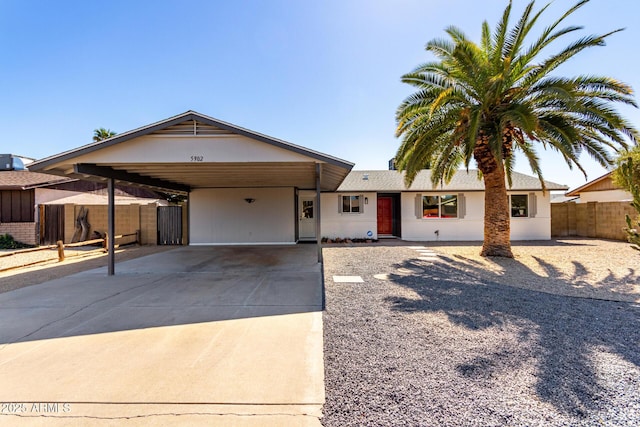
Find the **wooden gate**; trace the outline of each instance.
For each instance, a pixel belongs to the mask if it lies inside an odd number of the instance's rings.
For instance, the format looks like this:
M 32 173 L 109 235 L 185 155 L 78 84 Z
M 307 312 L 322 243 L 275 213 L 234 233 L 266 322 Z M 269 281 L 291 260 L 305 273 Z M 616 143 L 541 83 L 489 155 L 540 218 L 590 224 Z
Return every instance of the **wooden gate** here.
M 160 206 L 157 210 L 158 243 L 160 245 L 182 245 L 182 206 Z
M 40 243 L 44 245 L 50 245 L 55 244 L 59 240 L 64 240 L 65 231 L 64 226 L 65 221 L 64 214 L 64 205 L 40 205 Z

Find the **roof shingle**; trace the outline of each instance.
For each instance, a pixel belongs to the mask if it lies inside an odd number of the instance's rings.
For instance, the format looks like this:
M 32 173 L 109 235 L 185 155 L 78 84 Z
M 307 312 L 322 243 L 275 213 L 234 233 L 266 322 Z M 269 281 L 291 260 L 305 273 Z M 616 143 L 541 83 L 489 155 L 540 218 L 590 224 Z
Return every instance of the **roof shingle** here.
M 20 170 L 21 171 L 0 171 L 0 189 L 7 190 L 23 190 L 32 187 L 41 186 L 49 184 L 60 183 L 72 180 L 71 179 L 44 173 L 40 173 Z
M 449 184 L 442 184 L 434 188 L 431 182 L 431 173 L 428 169 L 420 171 L 410 187 L 406 188 L 404 182 L 404 172 L 389 170 L 356 170 L 349 173 L 337 191 L 342 192 L 352 192 L 356 191 L 377 192 L 420 191 L 484 191 L 484 182 L 478 178 L 478 170 L 461 170 L 456 173 Z M 538 178 L 520 173 L 512 172 L 512 187 L 507 190 L 532 191 L 542 191 L 542 186 Z M 544 180 L 548 190 L 568 190 L 567 186 Z

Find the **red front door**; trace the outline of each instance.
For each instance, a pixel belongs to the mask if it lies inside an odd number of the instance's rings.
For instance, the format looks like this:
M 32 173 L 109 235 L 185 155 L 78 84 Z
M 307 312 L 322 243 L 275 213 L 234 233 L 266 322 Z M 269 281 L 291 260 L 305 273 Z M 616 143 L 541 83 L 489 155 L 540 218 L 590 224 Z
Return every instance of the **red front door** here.
M 377 202 L 377 229 L 378 235 L 393 235 L 393 199 L 390 197 L 378 197 Z

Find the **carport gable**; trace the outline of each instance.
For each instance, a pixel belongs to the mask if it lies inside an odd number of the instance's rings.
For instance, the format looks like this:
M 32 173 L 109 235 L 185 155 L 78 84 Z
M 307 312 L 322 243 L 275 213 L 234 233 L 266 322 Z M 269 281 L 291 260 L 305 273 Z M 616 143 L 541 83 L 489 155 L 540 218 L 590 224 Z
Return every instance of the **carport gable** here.
M 303 189 L 316 189 L 316 164 L 321 164 L 321 175 L 320 186 L 322 191 L 334 191 L 354 165 L 340 159 L 220 121 L 189 110 L 178 116 L 63 153 L 33 163 L 29 169 L 60 175 L 86 179 L 103 179 L 107 178 L 188 193 L 192 188 L 267 187 L 295 187 Z

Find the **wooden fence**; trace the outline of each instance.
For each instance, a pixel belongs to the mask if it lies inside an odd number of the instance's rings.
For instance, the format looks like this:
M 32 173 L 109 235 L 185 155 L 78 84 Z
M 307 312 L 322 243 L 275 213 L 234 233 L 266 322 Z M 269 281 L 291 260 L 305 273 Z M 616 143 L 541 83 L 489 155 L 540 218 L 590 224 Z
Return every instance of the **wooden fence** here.
M 12 256 L 27 253 L 57 249 L 57 258 L 58 262 L 62 262 L 68 257 L 81 256 L 85 256 L 101 252 L 107 252 L 108 242 L 108 235 L 105 235 L 105 238 L 94 239 L 86 241 L 73 243 L 64 244 L 62 240 L 59 240 L 56 245 L 49 245 L 26 249 L 22 249 L 10 252 L 0 253 L 0 258 Z M 55 260 L 55 258 L 48 258 L 50 259 L 40 260 L 14 265 L 0 269 L 0 272 L 18 268 L 25 267 Z M 65 254 L 64 248 L 70 248 L 94 245 L 101 245 L 98 248 L 80 253 Z M 138 229 L 135 233 L 122 234 L 114 236 L 115 240 L 124 239 L 135 237 L 134 242 L 128 241 L 124 244 L 140 243 L 140 232 Z M 116 248 L 120 247 L 120 243 L 113 246 Z

